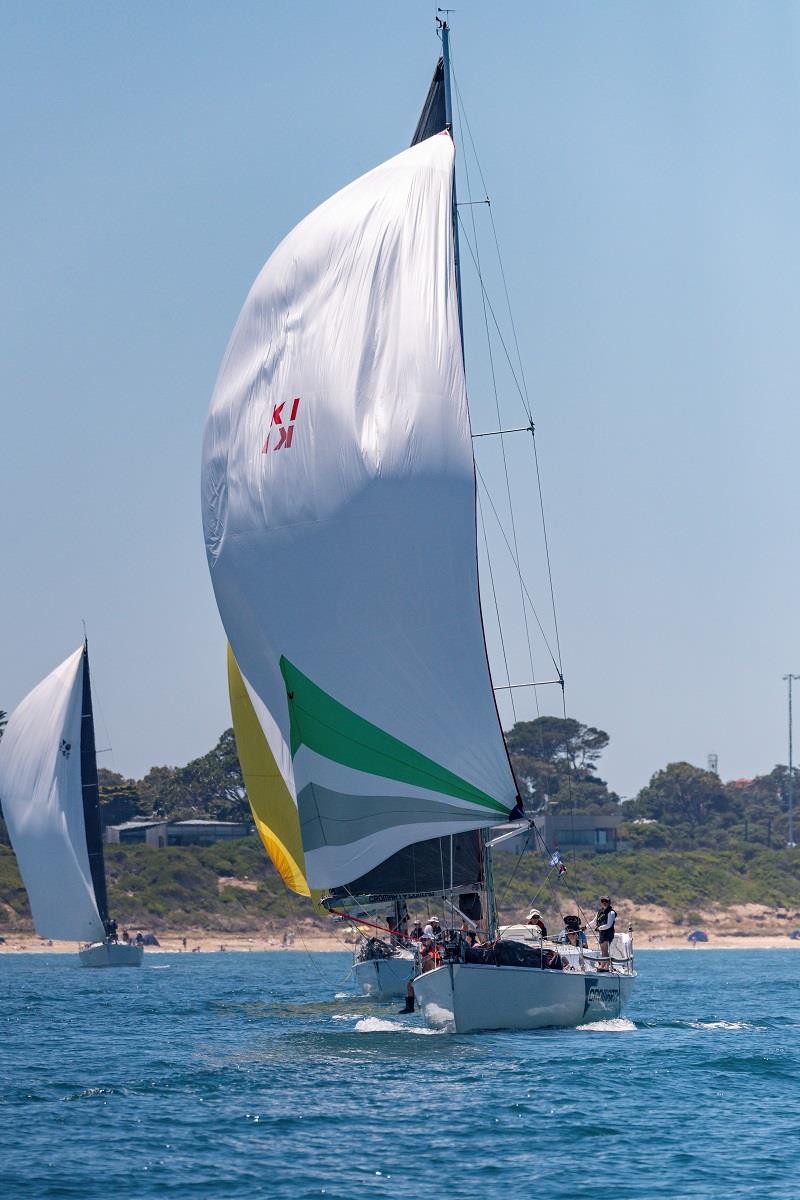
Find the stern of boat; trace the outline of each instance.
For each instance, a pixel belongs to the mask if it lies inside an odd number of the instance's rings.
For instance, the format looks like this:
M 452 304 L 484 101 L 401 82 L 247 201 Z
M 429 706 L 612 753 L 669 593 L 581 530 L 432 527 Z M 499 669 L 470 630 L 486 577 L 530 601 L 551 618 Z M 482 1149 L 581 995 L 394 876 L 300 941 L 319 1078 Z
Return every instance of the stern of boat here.
M 143 947 L 134 943 L 113 942 L 102 941 L 84 946 L 79 950 L 79 960 L 82 967 L 98 968 L 119 967 L 138 967 L 142 965 L 143 957 Z

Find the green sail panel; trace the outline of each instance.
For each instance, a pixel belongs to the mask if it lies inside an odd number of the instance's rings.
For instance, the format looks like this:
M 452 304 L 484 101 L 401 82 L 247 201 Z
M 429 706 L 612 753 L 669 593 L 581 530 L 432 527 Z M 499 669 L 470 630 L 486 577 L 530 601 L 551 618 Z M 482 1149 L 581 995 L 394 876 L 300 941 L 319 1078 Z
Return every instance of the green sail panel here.
M 280 665 L 287 689 L 291 727 L 291 750 L 293 758 L 302 744 L 318 754 L 342 765 L 383 778 L 407 783 L 481 806 L 504 818 L 509 813 L 505 806 L 444 767 L 363 718 L 329 695 L 282 656 Z

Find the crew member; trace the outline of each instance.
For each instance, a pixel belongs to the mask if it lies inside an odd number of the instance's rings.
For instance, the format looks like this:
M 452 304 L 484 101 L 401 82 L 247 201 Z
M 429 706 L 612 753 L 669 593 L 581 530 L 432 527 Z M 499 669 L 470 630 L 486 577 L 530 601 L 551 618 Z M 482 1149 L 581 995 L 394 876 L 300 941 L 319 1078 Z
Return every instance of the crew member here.
M 564 925 L 564 930 L 557 936 L 556 941 L 563 944 L 569 944 L 574 947 L 579 948 L 586 948 L 588 944 L 586 935 L 581 926 L 580 918 L 575 915 L 566 915 L 563 917 Z
M 612 906 L 609 897 L 600 897 L 600 905 L 594 919 L 590 922 L 588 927 L 594 929 L 599 941 L 602 961 L 598 964 L 600 970 L 611 970 L 610 947 L 615 935 L 615 927 L 616 913 Z
M 539 931 L 539 935 L 543 938 L 547 937 L 547 929 L 539 910 L 535 908 L 531 908 L 526 919 L 526 924 L 531 927 Z

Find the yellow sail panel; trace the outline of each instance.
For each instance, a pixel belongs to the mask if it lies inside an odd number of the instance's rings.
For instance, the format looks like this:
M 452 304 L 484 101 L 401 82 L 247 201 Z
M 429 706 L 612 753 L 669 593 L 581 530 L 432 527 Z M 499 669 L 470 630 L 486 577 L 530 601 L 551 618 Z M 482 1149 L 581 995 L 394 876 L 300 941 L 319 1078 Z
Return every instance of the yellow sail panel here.
M 228 674 L 229 692 L 237 749 L 251 808 L 259 835 L 271 860 L 287 886 L 296 893 L 307 896 L 311 895 L 304 871 L 304 859 L 297 808 L 288 790 L 260 725 L 232 651 L 228 646 Z

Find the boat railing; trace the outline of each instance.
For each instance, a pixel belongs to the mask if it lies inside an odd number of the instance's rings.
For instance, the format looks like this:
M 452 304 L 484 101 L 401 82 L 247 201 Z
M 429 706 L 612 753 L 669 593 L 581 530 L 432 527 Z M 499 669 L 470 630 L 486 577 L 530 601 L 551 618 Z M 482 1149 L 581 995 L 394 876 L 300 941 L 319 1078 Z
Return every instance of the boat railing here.
M 612 945 L 612 954 L 604 955 L 597 951 L 553 938 L 532 936 L 518 939 L 513 936 L 501 936 L 500 941 L 522 941 L 533 949 L 541 950 L 542 956 L 539 964 L 523 964 L 533 969 L 545 969 L 564 970 L 582 973 L 606 973 L 628 975 L 635 975 L 632 938 L 630 934 L 620 936 Z M 461 930 L 445 930 L 431 945 L 433 955 L 421 955 L 419 946 L 415 947 L 415 973 L 431 969 L 431 965 L 469 961 L 468 944 Z M 560 958 L 560 965 L 553 965 L 555 954 Z

